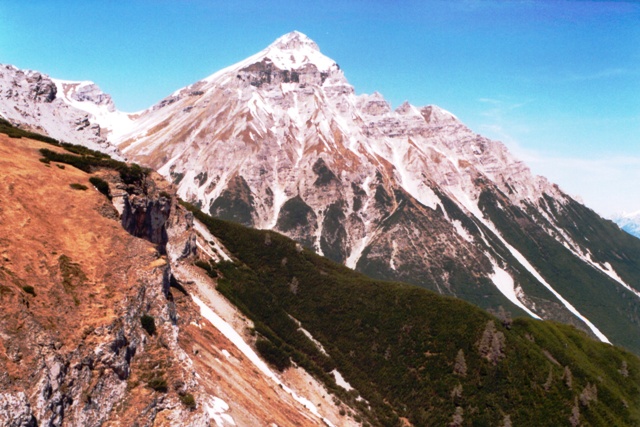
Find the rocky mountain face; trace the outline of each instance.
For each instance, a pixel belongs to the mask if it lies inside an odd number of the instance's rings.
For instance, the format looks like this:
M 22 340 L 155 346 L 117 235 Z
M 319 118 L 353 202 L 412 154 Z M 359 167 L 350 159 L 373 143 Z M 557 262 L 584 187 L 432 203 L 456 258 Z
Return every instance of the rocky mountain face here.
M 0 65 L 0 115 L 13 124 L 25 129 L 45 134 L 62 141 L 84 145 L 120 158 L 117 148 L 109 142 L 107 137 L 114 127 L 114 122 L 120 127 L 125 126 L 130 119 L 128 114 L 116 111 L 110 96 L 104 93 L 92 82 L 72 82 L 57 80 L 35 71 L 24 71 L 10 65 Z
M 343 411 L 352 412 L 305 371 L 296 367 L 278 375 L 259 358 L 251 346 L 255 338 L 248 334 L 253 325 L 215 290 L 215 282 L 194 265 L 195 260 L 214 262 L 229 258 L 224 249 L 175 199 L 175 190 L 157 174 L 146 171 L 142 179 L 130 180 L 113 168 L 91 166 L 91 174 L 70 165 L 42 158 L 43 147 L 68 158 L 83 157 L 86 165 L 91 164 L 93 156 L 72 154 L 57 147 L 24 138 L 14 131 L 11 138 L 0 133 L 0 200 L 0 342 L 0 425 L 13 427 L 58 426 L 141 426 L 359 425 Z
M 320 254 L 377 278 L 400 280 L 470 301 L 484 308 L 498 310 L 501 306 L 515 314 L 571 323 L 604 341 L 619 344 L 640 353 L 640 244 L 541 177 L 533 176 L 526 166 L 511 155 L 502 143 L 475 134 L 452 114 L 436 106 L 416 107 L 406 103 L 393 110 L 380 94 L 357 95 L 335 62 L 322 54 L 315 43 L 299 32 L 285 35 L 259 53 L 172 94 L 158 104 L 120 123 L 91 112 L 100 105 L 64 97 L 66 104 L 85 109 L 91 122 L 112 130 L 106 138 L 126 156 L 160 172 L 177 186 L 179 196 L 210 214 L 256 228 L 280 231 Z

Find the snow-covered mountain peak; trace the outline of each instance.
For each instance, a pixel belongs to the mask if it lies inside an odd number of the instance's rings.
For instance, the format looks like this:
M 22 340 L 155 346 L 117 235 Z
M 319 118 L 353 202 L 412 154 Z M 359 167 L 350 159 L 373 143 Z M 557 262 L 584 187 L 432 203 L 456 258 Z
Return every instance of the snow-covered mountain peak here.
M 237 63 L 218 71 L 202 81 L 209 84 L 213 82 L 222 83 L 227 82 L 236 76 L 238 71 L 245 71 L 261 73 L 265 76 L 273 71 L 287 72 L 287 80 L 297 78 L 288 73 L 295 71 L 309 72 L 307 66 L 310 65 L 320 73 L 328 74 L 339 70 L 340 68 L 334 60 L 322 54 L 317 44 L 305 35 L 297 31 L 293 31 L 280 37 L 267 47 L 261 51 Z
M 338 68 L 337 64 L 331 59 L 322 54 L 317 44 L 307 36 L 297 31 L 293 31 L 278 38 L 264 50 L 258 54 L 256 59 L 269 59 L 278 68 L 282 70 L 297 70 L 308 64 L 314 65 L 319 71 L 326 72 Z
M 115 128 L 121 129 L 131 121 L 126 114 L 117 111 L 110 96 L 101 91 L 97 85 L 89 81 L 76 82 L 53 79 L 46 75 L 36 71 L 22 70 L 10 65 L 0 65 L 0 92 L 2 99 L 0 106 L 0 116 L 18 126 L 36 131 L 66 142 L 82 144 L 94 149 L 106 152 L 120 159 L 119 152 L 107 139 Z
M 93 104 L 106 107 L 107 111 L 111 112 L 115 112 L 116 109 L 111 96 L 103 92 L 98 85 L 91 81 L 70 81 L 55 79 L 51 80 L 56 84 L 58 96 L 62 96 L 65 100 L 71 100 L 79 102 L 89 102 Z
M 290 50 L 303 48 L 307 48 L 313 50 L 319 51 L 320 50 L 317 44 L 307 36 L 299 31 L 293 31 L 280 37 L 273 42 L 269 47 L 271 49 Z

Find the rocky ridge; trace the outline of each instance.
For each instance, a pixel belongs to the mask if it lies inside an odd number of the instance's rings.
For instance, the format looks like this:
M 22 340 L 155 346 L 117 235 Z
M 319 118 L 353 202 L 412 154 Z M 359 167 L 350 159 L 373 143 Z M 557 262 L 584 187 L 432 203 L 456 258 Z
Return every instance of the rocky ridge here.
M 126 126 L 129 115 L 117 111 L 110 96 L 104 93 L 92 82 L 72 82 L 57 80 L 36 71 L 22 70 L 10 65 L 0 65 L 0 115 L 13 124 L 25 129 L 45 134 L 62 141 L 84 145 L 121 159 L 118 149 L 107 138 L 115 121 L 120 126 Z

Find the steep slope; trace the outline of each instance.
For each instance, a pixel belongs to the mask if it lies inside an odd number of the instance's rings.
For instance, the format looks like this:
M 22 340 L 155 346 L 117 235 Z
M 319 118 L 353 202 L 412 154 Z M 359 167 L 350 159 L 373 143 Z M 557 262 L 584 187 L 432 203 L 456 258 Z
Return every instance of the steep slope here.
M 640 243 L 629 239 L 591 211 L 582 206 L 541 177 L 533 176 L 527 167 L 512 156 L 502 144 L 473 133 L 453 115 L 435 106 L 417 108 L 407 103 L 393 111 L 380 94 L 357 96 L 335 62 L 321 54 L 316 44 L 301 33 L 293 32 L 280 38 L 262 52 L 179 91 L 142 113 L 128 134 L 123 132 L 117 146 L 128 156 L 158 171 L 176 184 L 180 196 L 215 216 L 257 228 L 278 230 L 331 259 L 378 278 L 410 282 L 496 310 L 501 306 L 514 313 L 572 323 L 604 341 L 613 341 L 640 353 L 640 292 Z
M 285 374 L 275 373 L 257 357 L 248 330 L 254 326 L 214 290 L 216 284 L 193 268 L 194 258 L 208 257 L 206 247 L 213 238 L 193 221 L 193 216 L 172 201 L 172 187 L 160 177 L 141 168 L 120 163 L 80 147 L 60 147 L 47 138 L 48 143 L 17 137 L 28 134 L 3 123 L 0 127 L 14 137 L 0 134 L 0 200 L 0 358 L 0 426 L 96 426 L 100 425 L 183 426 L 277 425 L 282 426 L 358 425 L 352 418 L 340 415 L 340 409 L 325 388 L 301 369 L 289 369 Z M 208 240 L 196 231 L 199 227 Z
M 218 288 L 255 321 L 258 332 L 271 344 L 273 358 L 316 366 L 328 385 L 335 381 L 334 389 L 362 411 L 372 425 L 450 425 L 533 425 L 537 426 L 580 425 L 636 425 L 639 421 L 640 388 L 635 377 L 639 360 L 635 356 L 594 340 L 570 326 L 521 318 L 513 321 L 503 312 L 496 318 L 465 302 L 408 285 L 376 281 L 330 261 L 271 231 L 253 230 L 207 216 L 192 206 L 193 212 L 225 246 L 235 260 L 208 266 L 211 275 L 218 277 Z M 309 345 L 305 335 L 314 337 L 314 345 Z M 304 326 L 306 334 L 299 333 Z

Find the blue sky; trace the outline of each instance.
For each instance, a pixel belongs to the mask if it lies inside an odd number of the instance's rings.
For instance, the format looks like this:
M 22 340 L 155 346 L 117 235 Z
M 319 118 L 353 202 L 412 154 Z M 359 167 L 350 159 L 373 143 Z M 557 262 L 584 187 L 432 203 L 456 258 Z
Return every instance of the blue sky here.
M 262 0 L 224 1 L 207 0 L 49 1 L 1 0 L 0 5 L 0 62 L 40 71 L 57 78 L 94 81 L 111 94 L 120 110 L 133 111 L 146 108 L 179 88 L 203 78 L 258 51 L 283 34 L 297 29 L 317 41 L 323 53 L 337 61 L 358 93 L 381 92 L 395 107 L 406 100 L 415 105 L 436 104 L 454 113 L 475 132 L 504 142 L 537 173 L 545 175 L 572 195 L 580 195 L 589 206 L 606 215 L 619 211 L 640 211 L 640 3 L 604 1 L 465 0 L 455 1 L 381 1 L 371 0 L 266 2 Z

